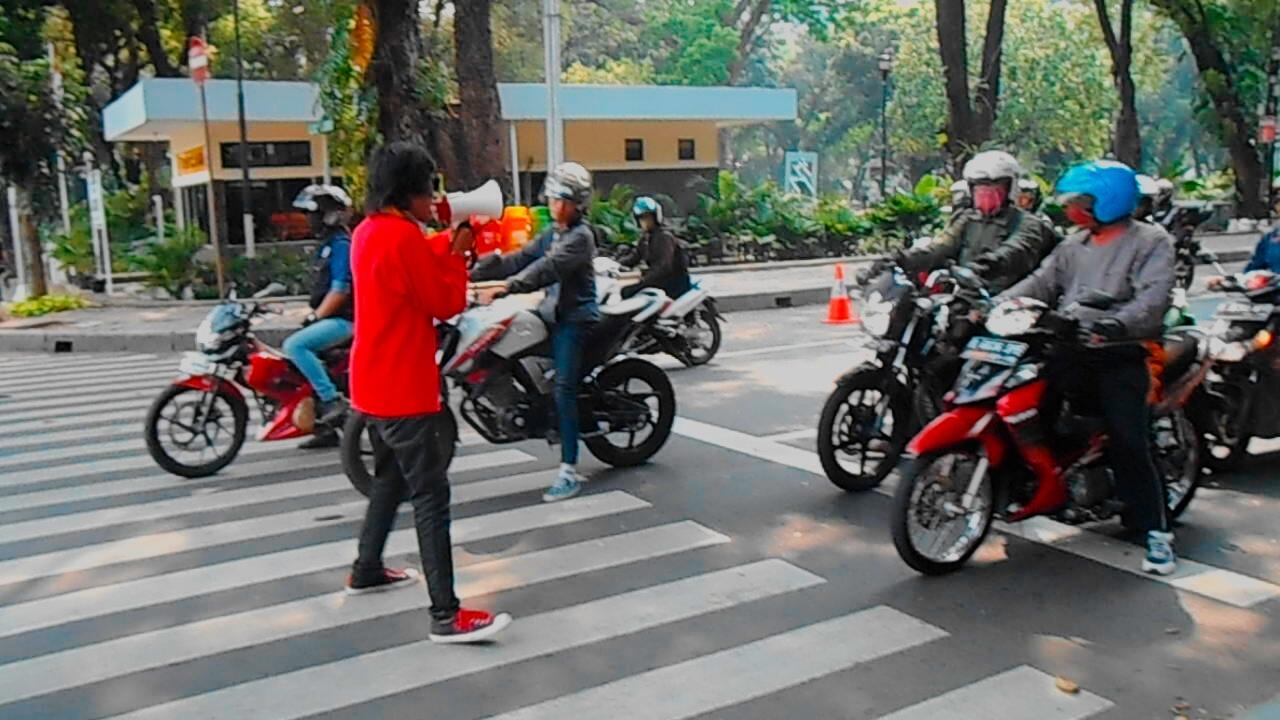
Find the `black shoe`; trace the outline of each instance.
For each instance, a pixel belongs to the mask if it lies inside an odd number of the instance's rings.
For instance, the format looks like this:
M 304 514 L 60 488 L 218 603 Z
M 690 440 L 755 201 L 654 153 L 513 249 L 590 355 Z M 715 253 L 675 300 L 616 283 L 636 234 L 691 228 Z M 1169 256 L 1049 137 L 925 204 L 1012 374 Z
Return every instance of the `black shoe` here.
M 402 570 L 392 569 L 384 569 L 380 574 L 368 579 L 358 579 L 353 572 L 348 576 L 344 589 L 347 595 L 359 595 L 386 591 L 412 586 L 420 575 L 417 571 L 411 568 L 406 568 Z
M 317 425 L 312 436 L 298 445 L 298 448 L 303 450 L 326 449 L 336 448 L 340 446 L 340 439 L 338 433 L 331 428 L 320 425 Z
M 330 401 L 316 401 L 316 424 L 330 428 L 337 428 L 344 424 L 349 410 L 349 402 L 344 398 L 340 396 Z

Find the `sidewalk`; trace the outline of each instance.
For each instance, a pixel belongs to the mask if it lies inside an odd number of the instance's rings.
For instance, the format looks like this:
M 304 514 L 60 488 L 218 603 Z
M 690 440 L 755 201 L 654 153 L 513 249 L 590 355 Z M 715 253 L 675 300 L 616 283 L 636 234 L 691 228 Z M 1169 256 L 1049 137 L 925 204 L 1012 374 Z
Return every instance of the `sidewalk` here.
M 17 319 L 0 323 L 0 351 L 61 352 L 121 352 L 164 353 L 194 349 L 195 329 L 212 306 L 212 302 L 161 302 L 121 301 L 101 307 L 29 319 Z M 801 306 L 828 302 L 836 263 L 844 263 L 847 278 L 874 258 L 821 259 L 693 268 L 693 274 L 715 297 L 722 312 L 732 312 Z M 296 329 L 308 311 L 302 299 L 286 299 L 282 304 L 283 314 L 266 317 L 254 332 L 264 341 L 277 346 Z M 1247 260 L 1257 239 L 1257 233 L 1204 236 L 1204 248 L 1216 252 L 1223 263 Z

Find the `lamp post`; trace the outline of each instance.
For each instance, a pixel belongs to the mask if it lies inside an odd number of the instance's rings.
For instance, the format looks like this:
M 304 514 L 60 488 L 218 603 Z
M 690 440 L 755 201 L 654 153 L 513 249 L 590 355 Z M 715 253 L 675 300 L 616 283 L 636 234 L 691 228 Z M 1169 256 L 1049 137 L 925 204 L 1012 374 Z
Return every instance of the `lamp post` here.
M 239 132 L 239 156 L 242 173 L 241 199 L 243 228 L 246 256 L 251 258 L 256 256 L 255 248 L 254 225 L 251 204 L 251 193 L 244 91 L 243 86 L 243 68 L 239 6 L 239 0 L 233 0 L 233 19 L 235 43 L 237 95 Z M 210 159 L 210 169 L 212 164 Z
M 887 106 L 889 98 L 889 78 L 893 64 L 893 55 L 891 50 L 886 49 L 878 58 L 878 65 L 882 78 L 882 100 L 880 109 L 881 131 L 880 176 L 879 186 L 880 196 L 882 201 L 886 196 L 888 149 Z

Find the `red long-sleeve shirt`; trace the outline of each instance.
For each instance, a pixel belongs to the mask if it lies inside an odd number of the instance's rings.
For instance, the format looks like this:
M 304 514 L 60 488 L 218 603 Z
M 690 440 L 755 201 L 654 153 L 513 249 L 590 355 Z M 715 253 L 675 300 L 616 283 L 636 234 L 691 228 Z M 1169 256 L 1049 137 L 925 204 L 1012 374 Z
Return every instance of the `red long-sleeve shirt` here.
M 409 217 L 380 213 L 368 216 L 353 232 L 352 263 L 354 286 L 360 289 L 355 311 L 355 327 L 350 366 L 351 403 L 357 410 L 369 415 L 386 418 L 431 414 L 441 411 L 436 334 L 433 321 L 449 319 L 465 309 L 468 275 L 464 258 L 450 252 L 448 231 L 427 236 Z

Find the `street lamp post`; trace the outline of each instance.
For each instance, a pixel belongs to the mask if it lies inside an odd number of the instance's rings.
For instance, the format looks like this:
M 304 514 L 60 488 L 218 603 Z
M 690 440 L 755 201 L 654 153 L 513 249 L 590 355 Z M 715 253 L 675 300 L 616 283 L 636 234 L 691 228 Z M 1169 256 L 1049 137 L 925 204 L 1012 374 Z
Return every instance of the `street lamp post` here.
M 243 86 L 243 65 L 241 43 L 239 0 L 233 0 L 233 19 L 235 43 L 239 138 L 239 156 L 242 173 L 241 190 L 242 218 L 246 256 L 251 258 L 256 256 L 253 218 L 251 204 L 250 176 L 247 143 L 247 134 L 244 91 Z M 211 158 L 209 168 L 212 168 Z
M 893 56 L 891 50 L 886 50 L 878 57 L 878 65 L 882 78 L 882 100 L 880 109 L 881 131 L 880 174 L 879 186 L 880 196 L 882 200 L 886 197 L 888 150 L 887 105 L 889 98 L 889 78 L 893 63 Z

